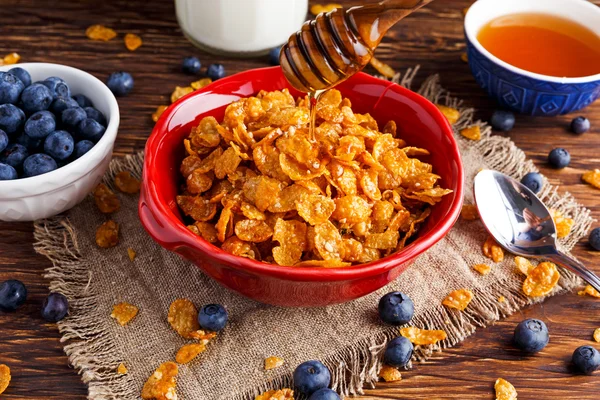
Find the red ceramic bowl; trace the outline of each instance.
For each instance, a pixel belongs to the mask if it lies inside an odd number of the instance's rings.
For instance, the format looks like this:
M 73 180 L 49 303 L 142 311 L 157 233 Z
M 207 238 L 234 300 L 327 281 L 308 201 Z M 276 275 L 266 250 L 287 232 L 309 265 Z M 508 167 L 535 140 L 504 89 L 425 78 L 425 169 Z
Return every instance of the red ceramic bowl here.
M 445 235 L 455 222 L 460 212 L 463 194 L 463 171 L 459 151 L 448 122 L 433 104 L 416 93 L 384 80 L 360 73 L 338 86 L 343 95 L 351 100 L 354 111 L 361 113 L 370 113 L 382 126 L 389 120 L 395 120 L 400 135 L 409 145 L 427 148 L 432 153 L 425 160 L 433 165 L 434 172 L 441 176 L 441 185 L 454 191 L 434 207 L 430 216 L 420 230 L 416 239 L 401 251 L 371 263 L 340 269 L 286 267 L 268 264 L 232 255 L 196 236 L 186 228 L 175 200 L 182 179 L 179 172 L 180 163 L 184 156 L 183 140 L 204 116 L 213 116 L 218 120 L 222 119 L 226 106 L 239 98 L 251 96 L 263 89 L 269 91 L 288 88 L 295 97 L 302 94 L 290 88 L 279 66 L 248 71 L 219 80 L 206 88 L 185 96 L 167 109 L 158 121 L 146 146 L 143 182 L 139 206 L 139 214 L 143 225 L 156 242 L 190 260 L 222 285 L 252 299 L 265 303 L 284 306 L 322 306 L 350 301 L 372 292 L 394 280 L 408 267 L 417 256 L 431 247 Z

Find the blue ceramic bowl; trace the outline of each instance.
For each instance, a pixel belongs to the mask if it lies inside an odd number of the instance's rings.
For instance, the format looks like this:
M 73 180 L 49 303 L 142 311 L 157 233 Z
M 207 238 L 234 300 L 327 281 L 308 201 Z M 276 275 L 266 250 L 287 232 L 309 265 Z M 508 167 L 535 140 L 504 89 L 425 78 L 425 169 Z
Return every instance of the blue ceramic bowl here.
M 585 0 L 479 0 L 471 6 L 465 18 L 465 34 L 467 45 L 469 65 L 478 84 L 503 107 L 522 114 L 541 116 L 554 116 L 580 110 L 595 101 L 600 95 L 600 73 L 590 76 L 573 78 L 549 76 L 533 73 L 516 67 L 501 60 L 493 55 L 482 46 L 477 39 L 478 32 L 487 22 L 504 15 L 518 13 L 541 13 L 552 14 L 578 22 L 600 35 L 600 8 Z

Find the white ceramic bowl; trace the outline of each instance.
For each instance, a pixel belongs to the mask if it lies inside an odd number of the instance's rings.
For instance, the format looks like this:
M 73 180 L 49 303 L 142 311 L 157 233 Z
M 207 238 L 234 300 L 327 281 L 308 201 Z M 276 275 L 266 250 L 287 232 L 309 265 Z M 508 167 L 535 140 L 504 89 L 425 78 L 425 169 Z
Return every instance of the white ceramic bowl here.
M 104 114 L 108 122 L 105 133 L 99 142 L 83 156 L 73 162 L 48 173 L 32 177 L 7 181 L 0 181 L 0 221 L 30 221 L 55 215 L 71 208 L 83 200 L 100 181 L 110 162 L 120 120 L 117 100 L 105 84 L 95 77 L 84 71 L 68 66 L 46 63 L 25 63 L 18 65 L 29 72 L 33 82 L 52 76 L 57 76 L 65 80 L 74 94 L 83 94 L 91 100 L 96 108 Z M 0 67 L 0 71 L 6 71 L 17 65 Z

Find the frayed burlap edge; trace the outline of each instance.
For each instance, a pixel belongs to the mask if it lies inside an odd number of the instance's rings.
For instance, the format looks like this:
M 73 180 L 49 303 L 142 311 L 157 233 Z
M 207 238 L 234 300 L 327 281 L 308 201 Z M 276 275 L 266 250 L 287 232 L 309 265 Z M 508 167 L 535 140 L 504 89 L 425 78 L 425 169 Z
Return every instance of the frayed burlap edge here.
M 50 288 L 65 294 L 71 301 L 71 315 L 58 324 L 65 350 L 72 364 L 82 376 L 82 381 L 90 386 L 88 398 L 98 400 L 138 398 L 138 389 L 127 375 L 115 376 L 114 370 L 124 355 L 118 353 L 113 339 L 103 327 L 99 316 L 89 310 L 97 306 L 97 298 L 93 289 L 91 272 L 83 262 L 78 248 L 76 234 L 68 219 L 60 216 L 34 223 L 35 250 L 48 257 L 54 266 L 46 270 L 46 277 L 51 280 Z M 453 346 L 470 336 L 478 328 L 486 326 L 533 302 L 507 279 L 498 283 L 495 293 L 475 291 L 473 300 L 466 312 L 454 313 L 443 307 L 432 309 L 414 318 L 411 324 L 426 329 L 444 329 L 449 337 L 438 345 L 426 347 L 416 346 L 414 362 L 424 361 L 433 353 Z M 462 101 L 453 97 L 440 86 L 438 75 L 432 75 L 425 81 L 417 92 L 433 102 L 459 108 L 461 117 L 454 127 L 457 140 L 466 141 L 458 132 L 464 127 L 477 125 L 481 128 L 482 140 L 470 143 L 479 150 L 490 169 L 495 169 L 520 179 L 526 173 L 537 170 L 534 165 L 514 143 L 506 138 L 491 136 L 491 128 L 481 120 L 473 121 L 474 109 L 462 106 Z M 362 394 L 365 386 L 373 387 L 377 381 L 383 350 L 387 341 L 398 335 L 398 328 L 391 329 L 358 342 L 351 347 L 341 349 L 334 355 L 323 361 L 332 371 L 332 388 L 345 396 Z M 544 178 L 544 185 L 539 195 L 546 205 L 559 210 L 574 220 L 571 234 L 559 243 L 563 251 L 569 251 L 588 231 L 593 221 L 589 210 L 578 204 L 569 193 L 559 195 L 557 189 Z M 110 186 L 116 172 L 127 169 L 140 178 L 143 161 L 143 153 L 112 161 L 104 181 Z M 269 389 L 292 386 L 292 378 L 289 373 L 232 398 L 232 400 L 247 400 Z M 559 286 L 551 295 L 563 293 L 581 284 L 580 280 L 570 272 L 563 271 Z M 392 81 L 409 88 L 419 70 L 418 66 L 395 76 Z M 506 297 L 504 303 L 497 302 L 500 295 Z

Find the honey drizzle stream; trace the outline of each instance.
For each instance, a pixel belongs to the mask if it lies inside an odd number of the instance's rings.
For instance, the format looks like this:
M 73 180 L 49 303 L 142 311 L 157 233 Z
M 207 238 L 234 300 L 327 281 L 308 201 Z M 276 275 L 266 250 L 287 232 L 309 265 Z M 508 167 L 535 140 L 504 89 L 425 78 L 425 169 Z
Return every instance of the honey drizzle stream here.
M 308 92 L 308 103 L 310 116 L 309 131 L 309 140 L 314 143 L 316 140 L 315 130 L 316 118 L 316 106 L 318 102 L 319 98 L 326 90 L 316 90 Z

